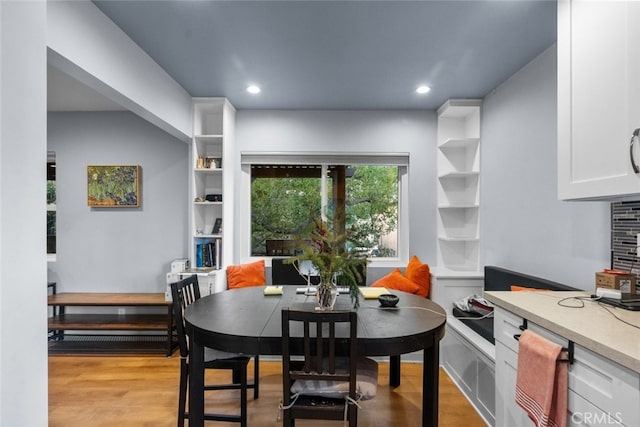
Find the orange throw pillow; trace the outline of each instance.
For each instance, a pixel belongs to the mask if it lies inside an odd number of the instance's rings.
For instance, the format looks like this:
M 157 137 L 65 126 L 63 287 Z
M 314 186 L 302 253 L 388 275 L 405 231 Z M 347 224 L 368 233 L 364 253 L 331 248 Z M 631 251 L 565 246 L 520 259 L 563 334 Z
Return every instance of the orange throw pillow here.
M 265 267 L 265 260 L 260 260 L 252 263 L 237 265 L 231 265 L 227 267 L 227 281 L 228 289 L 242 288 L 244 287 L 261 286 L 266 284 Z
M 370 285 L 373 287 L 383 287 L 388 289 L 392 289 L 406 292 L 416 294 L 420 291 L 420 287 L 415 283 L 408 279 L 402 274 L 398 268 L 397 268 L 387 275 L 377 280 Z
M 430 269 L 428 265 L 421 262 L 419 258 L 414 255 L 410 260 L 405 271 L 405 277 L 418 285 L 420 289 L 417 294 L 421 296 L 428 297 L 430 290 L 431 282 Z

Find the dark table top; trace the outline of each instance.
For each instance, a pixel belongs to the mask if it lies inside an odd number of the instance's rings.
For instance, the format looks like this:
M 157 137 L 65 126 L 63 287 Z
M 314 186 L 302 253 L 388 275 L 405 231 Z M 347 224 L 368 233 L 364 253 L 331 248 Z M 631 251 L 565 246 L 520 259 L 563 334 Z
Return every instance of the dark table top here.
M 313 310 L 316 305 L 315 297 L 296 293 L 296 286 L 285 286 L 283 295 L 263 295 L 263 287 L 257 287 L 229 290 L 204 297 L 189 306 L 185 311 L 186 326 L 197 336 L 197 340 L 205 346 L 227 351 L 250 354 L 281 355 L 281 311 L 282 307 Z M 429 348 L 443 338 L 447 314 L 444 310 L 429 299 L 394 290 L 390 291 L 400 297 L 396 308 L 381 308 L 377 299 L 365 299 L 361 296 L 358 312 L 358 351 L 360 355 L 373 356 L 398 355 Z M 349 294 L 339 295 L 335 306 L 336 310 L 352 308 Z

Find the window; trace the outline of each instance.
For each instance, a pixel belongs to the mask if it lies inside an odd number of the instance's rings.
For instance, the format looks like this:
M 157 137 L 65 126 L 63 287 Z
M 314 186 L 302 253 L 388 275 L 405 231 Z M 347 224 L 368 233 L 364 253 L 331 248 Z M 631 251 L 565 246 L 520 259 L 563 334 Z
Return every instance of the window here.
M 295 249 L 293 243 L 292 236 L 301 231 L 308 223 L 310 212 L 319 212 L 322 204 L 321 190 L 322 182 L 320 165 L 290 165 L 286 166 L 270 165 L 252 165 L 251 170 L 251 256 L 265 256 L 292 255 Z
M 56 190 L 57 192 L 56 183 L 56 165 L 55 152 L 47 152 L 47 159 L 47 208 L 46 217 L 47 223 L 47 254 L 56 254 Z
M 296 250 L 294 238 L 309 224 L 311 213 L 327 212 L 332 217 L 345 219 L 339 226 L 355 229 L 360 238 L 358 244 L 360 250 L 365 250 L 372 259 L 398 258 L 403 253 L 399 230 L 403 222 L 401 212 L 405 210 L 401 203 L 402 184 L 407 172 L 407 158 L 401 156 L 402 162 L 397 162 L 398 156 L 363 156 L 289 155 L 242 155 L 243 171 L 249 178 L 249 198 L 247 202 L 250 209 L 249 226 L 249 255 L 253 257 L 293 255 Z

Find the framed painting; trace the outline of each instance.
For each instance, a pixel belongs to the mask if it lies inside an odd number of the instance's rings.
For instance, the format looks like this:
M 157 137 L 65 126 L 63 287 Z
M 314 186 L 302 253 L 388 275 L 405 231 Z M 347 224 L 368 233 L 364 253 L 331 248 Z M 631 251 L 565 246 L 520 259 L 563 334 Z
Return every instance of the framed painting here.
M 141 207 L 141 165 L 89 165 L 87 168 L 87 198 L 89 207 Z

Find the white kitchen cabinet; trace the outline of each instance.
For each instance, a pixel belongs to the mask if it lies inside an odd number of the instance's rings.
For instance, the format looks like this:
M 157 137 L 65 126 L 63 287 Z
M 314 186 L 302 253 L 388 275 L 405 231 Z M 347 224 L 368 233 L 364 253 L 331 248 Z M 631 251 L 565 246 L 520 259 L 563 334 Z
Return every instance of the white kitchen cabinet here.
M 611 199 L 640 194 L 640 176 L 633 171 L 630 153 L 635 151 L 635 160 L 640 168 L 640 148 L 631 149 L 630 142 L 634 130 L 640 127 L 640 19 L 640 2 L 628 1 L 558 0 L 558 33 L 557 37 L 558 55 L 558 199 Z
M 612 361 L 576 344 L 574 348 L 574 362 L 569 368 L 568 389 L 568 427 L 588 426 L 592 427 L 610 425 L 636 426 L 640 424 L 640 375 Z M 525 412 L 515 402 L 515 386 L 516 382 L 518 346 L 514 335 L 520 333 L 519 325 L 524 323 L 522 318 L 497 306 L 494 312 L 494 332 L 496 340 L 496 364 L 495 368 L 496 388 L 496 427 L 508 427 L 531 426 L 532 424 Z M 527 322 L 527 329 L 566 347 L 569 342 L 561 336 L 531 322 Z
M 496 404 L 495 411 L 495 427 L 509 427 L 532 426 L 532 423 L 525 411 L 515 403 L 515 392 L 517 369 L 517 354 L 502 343 L 496 340 L 495 381 L 495 400 Z

